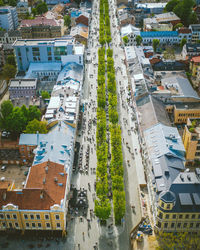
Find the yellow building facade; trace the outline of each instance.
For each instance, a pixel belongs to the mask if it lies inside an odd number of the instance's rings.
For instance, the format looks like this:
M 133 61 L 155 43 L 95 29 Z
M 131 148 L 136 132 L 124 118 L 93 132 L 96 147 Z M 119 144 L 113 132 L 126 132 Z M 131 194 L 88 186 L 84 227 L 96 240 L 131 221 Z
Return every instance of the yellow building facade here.
M 187 119 L 190 118 L 200 118 L 200 106 L 199 104 L 195 104 L 191 105 L 185 104 L 187 105 L 174 105 L 174 123 L 177 124 L 187 123 Z

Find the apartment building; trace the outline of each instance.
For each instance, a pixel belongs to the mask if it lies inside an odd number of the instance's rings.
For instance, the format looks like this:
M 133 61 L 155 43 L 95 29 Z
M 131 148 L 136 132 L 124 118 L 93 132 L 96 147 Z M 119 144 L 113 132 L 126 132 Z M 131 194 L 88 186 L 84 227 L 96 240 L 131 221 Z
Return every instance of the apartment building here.
M 15 7 L 7 6 L 4 6 L 0 7 L 0 27 L 8 31 L 9 30 L 13 30 L 17 29 L 18 25 L 18 19 L 17 12 Z
M 167 44 L 172 45 L 179 44 L 179 39 L 178 32 L 176 31 L 144 31 L 145 32 L 140 32 L 140 34 L 143 40 L 142 41 L 144 45 L 152 45 L 154 39 L 158 39 L 160 42 L 160 44 Z
M 195 102 L 193 103 L 178 103 L 174 104 L 173 115 L 174 113 L 174 123 L 178 124 L 187 123 L 187 119 L 190 118 L 199 118 L 200 116 L 200 104 L 199 102 L 195 103 Z
M 9 91 L 10 99 L 12 99 L 24 97 L 31 97 L 36 96 L 37 83 L 37 79 L 20 79 L 16 78 L 18 79 L 12 79 L 10 80 Z
M 21 35 L 23 39 L 40 38 L 54 38 L 63 36 L 64 34 L 63 30 L 57 21 L 53 19 L 49 19 L 45 17 L 36 17 L 35 19 L 31 20 L 22 20 L 21 23 L 20 27 Z
M 187 119 L 187 123 L 185 126 L 183 136 L 183 141 L 186 152 L 186 159 L 188 163 L 193 163 L 196 161 L 200 161 L 200 118 L 189 118 Z
M 155 230 L 165 232 L 199 232 L 200 228 L 200 212 L 199 208 L 200 202 L 200 169 L 196 169 L 195 172 L 191 172 L 185 169 L 184 162 L 185 150 L 180 136 L 176 128 L 167 126 L 161 124 L 157 124 L 144 131 L 144 134 L 148 152 L 149 158 L 146 159 L 147 166 L 146 167 L 146 173 L 148 181 L 148 188 L 150 196 L 150 201 L 153 217 Z
M 69 190 L 68 176 L 63 165 L 54 162 L 46 161 L 46 162 L 32 166 L 29 171 L 25 186 L 22 190 L 5 188 L 0 188 L 0 231 L 11 230 L 19 230 L 23 232 L 33 230 L 51 230 L 60 231 L 65 235 L 66 225 L 66 212 L 67 194 Z
M 70 62 L 78 62 L 83 65 L 83 55 L 84 45 L 74 45 L 74 39 L 70 36 L 62 38 L 57 38 L 41 39 L 17 40 L 13 45 L 15 52 L 18 67 L 18 71 L 26 71 L 31 63 L 38 63 L 59 62 L 63 64 L 69 61 Z

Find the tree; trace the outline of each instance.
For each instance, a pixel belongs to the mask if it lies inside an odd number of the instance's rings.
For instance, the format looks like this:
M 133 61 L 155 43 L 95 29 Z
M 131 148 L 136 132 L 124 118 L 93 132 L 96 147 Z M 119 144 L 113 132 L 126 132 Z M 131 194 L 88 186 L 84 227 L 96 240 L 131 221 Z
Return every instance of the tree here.
M 165 7 L 165 11 L 168 12 L 172 12 L 174 8 L 180 1 L 181 0 L 172 0 L 170 1 L 169 1 Z
M 179 23 L 175 25 L 173 29 L 175 30 L 180 28 L 184 26 L 182 23 Z
M 9 114 L 8 121 L 10 125 L 9 128 L 9 133 L 10 131 L 12 135 L 17 136 L 25 129 L 26 125 L 26 118 L 25 118 L 23 113 L 20 108 L 21 107 L 15 107 L 10 115 Z
M 42 14 L 48 11 L 48 8 L 46 3 L 41 1 L 40 0 L 36 7 L 37 14 Z
M 100 200 L 95 200 L 95 214 L 99 219 L 104 220 L 108 219 L 110 215 L 111 211 L 111 205 L 109 201 L 110 200 L 103 197 L 100 197 Z
M 10 0 L 8 1 L 10 6 L 15 7 L 17 5 L 17 1 L 15 0 Z
M 137 37 L 136 35 L 136 40 L 137 46 L 141 45 L 142 41 L 142 37 L 139 35 Z
M 170 47 L 167 47 L 166 50 L 165 50 L 163 55 L 164 59 L 166 59 L 175 60 L 175 56 L 174 49 Z
M 16 73 L 16 69 L 13 65 L 7 64 L 6 63 L 3 67 L 3 75 L 4 77 L 7 81 L 10 80 L 10 79 L 15 77 Z
M 35 119 L 40 120 L 41 116 L 41 113 L 39 109 L 35 106 L 30 105 L 28 111 L 28 115 L 27 120 L 28 122 L 33 120 Z
M 173 233 L 169 233 L 159 232 L 157 239 L 158 239 L 159 245 L 159 249 L 163 250 L 178 249 L 199 249 L 200 243 L 200 233 L 197 233 L 197 235 L 193 234 L 192 234 L 189 232 Z
M 37 15 L 37 11 L 36 8 L 32 8 L 32 13 L 34 17 Z
M 126 47 L 126 45 L 127 45 L 129 40 L 128 37 L 129 36 L 125 36 L 123 37 L 123 41 Z
M 42 99 L 49 99 L 50 98 L 50 94 L 46 91 L 42 91 L 41 93 Z
M 8 55 L 6 61 L 6 63 L 12 65 L 16 67 L 16 65 L 15 56 L 13 55 Z
M 64 18 L 64 25 L 68 27 L 69 28 L 71 24 L 71 19 L 70 15 L 65 15 Z
M 11 101 L 9 100 L 5 101 L 3 101 L 1 105 L 0 114 L 0 129 L 9 132 L 9 122 L 8 118 L 12 113 L 13 109 L 13 105 Z
M 34 134 L 36 134 L 38 132 L 41 134 L 46 134 L 48 132 L 47 129 L 47 123 L 44 121 L 39 121 L 36 119 L 35 119 L 31 121 L 27 124 L 26 128 L 25 133 Z
M 4 6 L 4 4 L 3 0 L 0 0 L 0 6 Z
M 187 43 L 187 39 L 186 38 L 182 38 L 181 42 L 180 43 L 180 47 L 183 48 L 183 46 Z
M 124 217 L 125 213 L 125 192 L 123 191 L 113 191 L 113 197 L 114 211 L 115 219 L 115 223 L 119 225 L 120 223 L 121 225 L 121 219 Z
M 159 39 L 153 39 L 153 47 L 155 53 L 160 43 Z

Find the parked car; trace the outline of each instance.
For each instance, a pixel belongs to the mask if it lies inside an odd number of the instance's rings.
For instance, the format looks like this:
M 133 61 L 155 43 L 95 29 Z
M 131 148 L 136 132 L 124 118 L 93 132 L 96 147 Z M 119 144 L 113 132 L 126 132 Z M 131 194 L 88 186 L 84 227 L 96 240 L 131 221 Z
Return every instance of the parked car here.
M 1 169 L 1 171 L 5 171 L 6 170 L 6 166 L 2 166 Z

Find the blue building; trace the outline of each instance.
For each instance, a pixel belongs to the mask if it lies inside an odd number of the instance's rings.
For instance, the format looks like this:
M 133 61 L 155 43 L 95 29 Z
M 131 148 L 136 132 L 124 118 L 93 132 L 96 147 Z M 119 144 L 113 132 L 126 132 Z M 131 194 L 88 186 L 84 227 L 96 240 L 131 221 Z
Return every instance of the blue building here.
M 74 62 L 81 64 L 83 63 L 83 57 L 84 45 L 74 45 L 74 39 L 70 36 L 64 38 L 50 39 L 46 39 L 38 40 L 40 39 L 28 40 L 23 40 L 21 39 L 16 41 L 13 45 L 15 52 L 18 67 L 18 71 L 26 71 L 29 67 L 30 63 L 40 63 L 57 62 L 65 64 L 69 61 Z M 81 47 L 82 49 L 78 49 L 77 47 Z
M 163 13 L 163 11 L 167 3 L 139 3 L 137 4 L 136 5 L 136 10 L 139 9 L 144 10 L 142 11 L 146 14 L 159 14 Z
M 17 29 L 18 25 L 18 19 L 17 12 L 15 7 L 5 6 L 1 7 L 0 8 L 0 27 L 8 31 L 9 30 L 13 30 Z
M 179 35 L 177 31 L 147 31 L 145 32 L 140 32 L 140 34 L 143 40 L 143 44 L 146 45 L 152 44 L 153 40 L 156 39 L 160 40 L 160 44 L 168 44 L 172 45 L 174 44 L 178 44 L 180 39 L 179 40 Z

